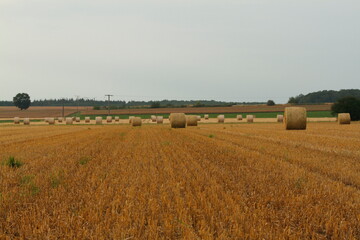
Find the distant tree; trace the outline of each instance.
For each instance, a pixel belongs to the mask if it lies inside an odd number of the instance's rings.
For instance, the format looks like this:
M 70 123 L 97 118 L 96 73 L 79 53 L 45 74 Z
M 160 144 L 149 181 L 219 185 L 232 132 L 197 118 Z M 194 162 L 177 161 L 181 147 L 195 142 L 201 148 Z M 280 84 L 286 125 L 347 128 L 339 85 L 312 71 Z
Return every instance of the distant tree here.
M 203 102 L 198 101 L 192 106 L 195 107 L 203 107 L 206 105 L 202 103 Z
M 288 101 L 289 104 L 298 104 L 299 103 L 299 99 L 296 97 L 290 97 Z
M 360 120 L 360 98 L 350 97 L 346 97 L 339 99 L 332 107 L 333 114 L 344 113 L 350 113 L 351 119 L 352 121 L 356 121 Z
M 26 93 L 18 93 L 13 99 L 13 101 L 14 105 L 22 110 L 25 110 L 29 108 L 31 104 L 30 96 Z
M 272 100 L 268 100 L 267 102 L 267 106 L 274 106 L 275 104 L 276 103 Z
M 150 106 L 152 108 L 160 108 L 161 106 L 160 102 L 152 102 Z

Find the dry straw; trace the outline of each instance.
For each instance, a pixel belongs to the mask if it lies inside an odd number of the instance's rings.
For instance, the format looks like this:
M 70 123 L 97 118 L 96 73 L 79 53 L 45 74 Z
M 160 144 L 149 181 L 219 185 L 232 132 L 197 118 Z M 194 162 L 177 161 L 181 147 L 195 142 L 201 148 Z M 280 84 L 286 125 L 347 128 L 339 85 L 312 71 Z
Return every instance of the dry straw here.
M 218 115 L 217 120 L 218 118 L 218 123 L 224 123 L 225 121 L 225 116 L 223 115 Z
M 99 125 L 102 124 L 102 117 L 98 116 L 99 117 L 96 117 L 95 121 L 97 122 L 95 123 Z
M 237 120 L 242 120 L 243 118 L 243 116 L 241 115 L 237 115 Z
M 55 119 L 53 118 L 48 118 L 48 121 L 49 125 L 54 125 L 55 123 Z
M 186 115 L 183 113 L 171 113 L 169 118 L 170 122 L 171 128 L 185 128 L 186 126 Z
M 85 117 L 85 123 L 90 123 L 91 120 L 90 117 Z
M 69 117 L 67 118 L 66 119 L 66 125 L 72 125 L 73 123 L 73 118 Z
M 119 122 L 120 119 L 119 116 L 115 116 L 115 122 Z
M 209 115 L 207 114 L 205 114 L 204 117 L 205 120 L 208 120 L 209 119 Z
M 285 110 L 284 115 L 284 119 L 286 130 L 304 130 L 306 129 L 307 121 L 307 112 L 305 108 L 303 107 L 286 107 Z
M 351 118 L 350 113 L 340 113 L 339 112 L 338 117 L 337 119 L 339 124 L 350 124 L 351 122 Z
M 197 116 L 193 115 L 188 115 L 187 117 L 186 115 L 187 121 L 187 126 L 197 126 L 198 124 L 198 120 Z
M 112 123 L 112 116 L 107 116 L 106 121 L 108 123 Z
M 157 116 L 157 119 L 156 120 L 157 124 L 163 124 L 163 116 Z
M 20 118 L 18 117 L 14 117 L 14 124 L 19 124 L 20 122 Z
M 152 122 L 156 122 L 156 118 L 157 119 L 155 115 L 151 115 L 151 120 Z
M 277 115 L 277 122 L 282 123 L 284 119 L 284 116 L 282 115 Z
M 23 120 L 24 125 L 30 125 L 30 119 L 28 118 L 24 118 L 24 122 Z
M 254 115 L 247 115 L 246 118 L 248 123 L 253 123 L 254 121 Z
M 135 117 L 133 118 L 132 119 L 131 124 L 133 127 L 137 126 L 141 126 L 142 125 L 142 121 L 140 117 Z

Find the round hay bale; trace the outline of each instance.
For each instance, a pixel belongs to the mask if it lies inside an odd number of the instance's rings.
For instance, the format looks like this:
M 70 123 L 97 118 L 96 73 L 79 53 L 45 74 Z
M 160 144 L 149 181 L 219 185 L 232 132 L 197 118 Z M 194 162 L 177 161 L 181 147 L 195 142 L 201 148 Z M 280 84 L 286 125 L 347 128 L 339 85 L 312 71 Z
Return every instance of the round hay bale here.
M 218 118 L 218 123 L 224 123 L 225 121 L 225 116 L 223 115 L 218 115 L 217 120 Z
M 102 117 L 99 116 L 95 118 L 95 121 L 97 125 L 103 124 L 102 123 Z
M 133 127 L 137 126 L 141 126 L 142 125 L 142 121 L 140 117 L 134 117 L 133 119 L 132 117 L 131 124 Z
M 163 124 L 163 116 L 157 116 L 157 119 L 156 120 L 157 124 Z
M 195 116 L 197 117 L 197 121 L 201 121 L 201 116 Z
M 28 118 L 24 118 L 24 122 L 23 120 L 24 125 L 30 125 L 30 119 Z
M 108 123 L 112 123 L 112 116 L 107 116 L 106 121 Z
M 47 124 L 49 120 L 49 118 L 46 118 L 44 120 Z
M 285 110 L 284 115 L 284 119 L 286 130 L 305 130 L 307 125 L 307 112 L 305 108 L 303 107 L 286 107 Z
M 157 118 L 155 115 L 151 115 L 151 120 L 152 122 L 156 122 Z
M 119 122 L 120 119 L 119 116 L 115 116 L 115 122 Z
M 135 116 L 129 116 L 129 122 L 131 125 L 132 120 Z
M 187 117 L 186 115 L 187 122 L 187 126 L 197 126 L 198 124 L 198 120 L 197 116 L 193 115 L 188 115 Z
M 20 118 L 18 117 L 14 117 L 14 124 L 20 124 Z
M 277 115 L 277 122 L 282 123 L 284 119 L 284 116 L 282 115 Z
M 80 117 L 76 117 L 75 120 L 76 122 L 80 122 L 81 118 L 80 120 Z
M 253 123 L 254 121 L 254 115 L 247 115 L 246 118 L 248 123 Z
M 183 113 L 171 113 L 169 118 L 170 122 L 171 128 L 185 128 L 186 126 L 186 115 Z
M 85 117 L 85 123 L 90 123 L 91 119 L 90 117 Z
M 61 123 L 63 122 L 63 117 L 58 117 L 58 122 Z
M 351 122 L 351 118 L 350 113 L 339 113 L 338 116 L 337 120 L 339 124 L 350 124 Z
M 242 120 L 243 118 L 243 116 L 241 115 L 237 115 L 237 120 Z
M 73 118 L 69 117 L 67 118 L 66 119 L 66 125 L 72 125 L 73 123 Z
M 204 117 L 205 120 L 208 120 L 209 119 L 209 115 L 207 114 L 205 114 Z
M 54 125 L 55 123 L 55 119 L 53 118 L 48 118 L 48 121 L 49 125 Z

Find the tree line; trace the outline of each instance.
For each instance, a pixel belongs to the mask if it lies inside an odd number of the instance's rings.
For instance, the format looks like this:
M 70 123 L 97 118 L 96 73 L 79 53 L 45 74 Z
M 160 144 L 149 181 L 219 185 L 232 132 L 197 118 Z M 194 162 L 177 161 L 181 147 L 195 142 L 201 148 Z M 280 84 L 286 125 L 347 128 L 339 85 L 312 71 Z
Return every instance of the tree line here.
M 295 104 L 307 104 L 328 103 L 333 103 L 344 97 L 351 97 L 360 98 L 360 90 L 358 89 L 343 89 L 338 91 L 332 90 L 326 90 L 309 93 L 305 95 L 301 94 L 298 95 L 294 97 L 290 97 L 288 101 L 288 103 Z

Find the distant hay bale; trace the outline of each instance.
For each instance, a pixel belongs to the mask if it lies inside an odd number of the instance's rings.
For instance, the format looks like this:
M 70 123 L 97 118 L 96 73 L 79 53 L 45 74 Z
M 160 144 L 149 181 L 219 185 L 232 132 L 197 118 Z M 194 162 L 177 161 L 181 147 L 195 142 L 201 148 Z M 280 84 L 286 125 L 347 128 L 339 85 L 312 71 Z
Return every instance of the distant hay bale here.
M 163 122 L 163 116 L 157 116 L 156 122 L 158 123 L 156 124 L 162 124 Z
M 102 117 L 99 116 L 95 118 L 96 125 L 97 124 L 99 125 L 102 124 Z
M 63 117 L 58 117 L 58 122 L 61 123 L 63 122 Z
M 205 120 L 208 120 L 209 119 L 209 115 L 207 114 L 205 114 L 204 117 Z
M 218 115 L 217 120 L 218 118 L 218 123 L 224 123 L 225 121 L 225 116 L 223 115 Z
M 282 115 L 277 115 L 277 122 L 282 123 L 284 119 L 284 116 Z
M 76 122 L 80 122 L 81 118 L 80 120 L 80 117 L 76 117 L 75 120 Z
M 135 117 L 133 118 L 132 119 L 131 124 L 133 127 L 137 126 L 141 126 L 142 125 L 142 121 L 140 117 Z
M 54 125 L 55 123 L 55 119 L 53 118 L 48 118 L 48 121 L 49 125 Z
M 351 122 L 351 118 L 350 113 L 340 113 L 339 112 L 338 117 L 337 119 L 339 124 L 350 124 Z
M 28 118 L 24 118 L 24 122 L 23 120 L 24 125 L 30 125 L 30 119 Z
M 193 115 L 188 115 L 187 117 L 186 115 L 187 126 L 197 126 L 198 124 L 198 120 L 197 116 Z
M 130 125 L 132 123 L 132 119 L 136 116 L 129 116 L 129 121 Z
M 20 124 L 20 118 L 18 117 L 14 117 L 14 124 Z
M 108 123 L 112 123 L 112 116 L 107 116 L 106 121 Z
M 47 124 L 49 120 L 49 118 L 46 118 L 44 120 Z
M 195 116 L 197 117 L 197 121 L 201 121 L 201 116 Z
M 151 120 L 152 122 L 156 122 L 157 117 L 155 115 L 151 115 Z
M 185 128 L 186 126 L 186 115 L 183 113 L 171 113 L 169 118 L 170 122 L 171 128 Z
M 237 115 L 237 120 L 242 120 L 243 118 L 243 116 L 241 115 Z
M 285 110 L 284 115 L 284 119 L 286 130 L 304 130 L 306 129 L 307 121 L 307 112 L 305 108 L 303 107 L 286 107 Z
M 115 122 L 119 122 L 120 119 L 119 116 L 115 116 Z
M 246 118 L 248 123 L 253 123 L 254 121 L 254 115 L 247 115 Z
M 66 125 L 72 125 L 73 123 L 73 118 L 69 117 L 67 117 L 66 120 Z
M 85 117 L 85 123 L 90 123 L 91 119 L 90 117 Z

